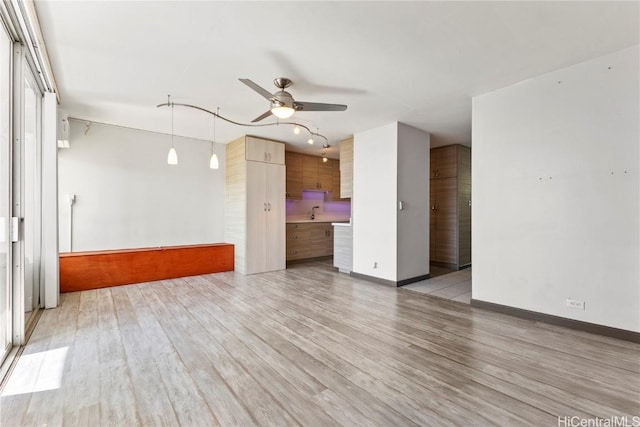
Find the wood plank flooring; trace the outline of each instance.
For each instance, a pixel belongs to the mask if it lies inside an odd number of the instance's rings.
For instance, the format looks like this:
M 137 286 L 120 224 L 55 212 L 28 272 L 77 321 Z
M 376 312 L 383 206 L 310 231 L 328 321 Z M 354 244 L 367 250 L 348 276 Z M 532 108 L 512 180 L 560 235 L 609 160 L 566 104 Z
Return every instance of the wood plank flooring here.
M 510 317 L 423 294 L 357 280 L 317 263 L 296 265 L 284 271 L 248 276 L 230 272 L 64 294 L 60 308 L 45 311 L 0 397 L 0 425 L 122 425 L 327 426 L 506 425 L 558 426 L 558 415 L 588 419 L 640 415 L 640 345 Z

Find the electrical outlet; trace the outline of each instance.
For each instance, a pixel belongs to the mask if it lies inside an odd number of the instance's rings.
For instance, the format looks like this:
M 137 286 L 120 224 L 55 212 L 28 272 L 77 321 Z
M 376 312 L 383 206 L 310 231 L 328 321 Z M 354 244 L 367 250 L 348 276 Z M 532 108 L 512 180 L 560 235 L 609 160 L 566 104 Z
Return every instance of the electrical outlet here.
M 376 269 L 378 264 L 379 263 L 375 262 L 373 264 L 373 268 Z
M 572 308 L 578 309 L 585 310 L 585 301 L 576 300 L 570 299 L 566 299 L 566 306 Z

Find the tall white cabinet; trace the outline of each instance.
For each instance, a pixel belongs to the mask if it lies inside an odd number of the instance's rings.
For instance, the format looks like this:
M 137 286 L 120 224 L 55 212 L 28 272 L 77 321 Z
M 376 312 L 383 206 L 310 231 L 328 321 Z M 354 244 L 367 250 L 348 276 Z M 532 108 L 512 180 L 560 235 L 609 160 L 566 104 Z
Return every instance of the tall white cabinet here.
M 244 136 L 226 145 L 226 221 L 225 240 L 235 245 L 235 270 L 244 274 L 252 274 L 285 269 L 285 253 L 285 184 L 284 143 L 250 136 Z

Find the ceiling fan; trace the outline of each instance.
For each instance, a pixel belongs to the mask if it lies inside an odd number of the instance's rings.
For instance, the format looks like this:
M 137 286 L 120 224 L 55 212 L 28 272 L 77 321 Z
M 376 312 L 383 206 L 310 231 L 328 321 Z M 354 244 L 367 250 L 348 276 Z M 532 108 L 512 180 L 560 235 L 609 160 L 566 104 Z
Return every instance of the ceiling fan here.
M 293 82 L 289 79 L 284 77 L 274 79 L 273 83 L 280 90 L 272 94 L 251 80 L 244 78 L 238 79 L 271 102 L 271 109 L 256 118 L 251 122 L 257 122 L 262 120 L 272 114 L 281 119 L 285 119 L 290 117 L 297 111 L 343 111 L 347 109 L 347 105 L 295 101 L 291 94 L 283 89 L 292 85 Z

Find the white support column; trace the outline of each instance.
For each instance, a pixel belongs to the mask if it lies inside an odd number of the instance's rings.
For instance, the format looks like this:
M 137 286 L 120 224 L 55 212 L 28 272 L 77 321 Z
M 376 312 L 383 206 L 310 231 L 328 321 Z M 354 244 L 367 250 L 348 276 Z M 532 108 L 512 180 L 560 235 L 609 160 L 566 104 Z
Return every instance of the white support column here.
M 42 258 L 42 273 L 44 293 L 44 308 L 54 308 L 58 306 L 59 298 L 59 261 L 58 238 L 58 219 L 57 138 L 57 104 L 56 95 L 51 92 L 46 92 L 43 97 L 42 116 Z

